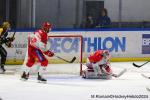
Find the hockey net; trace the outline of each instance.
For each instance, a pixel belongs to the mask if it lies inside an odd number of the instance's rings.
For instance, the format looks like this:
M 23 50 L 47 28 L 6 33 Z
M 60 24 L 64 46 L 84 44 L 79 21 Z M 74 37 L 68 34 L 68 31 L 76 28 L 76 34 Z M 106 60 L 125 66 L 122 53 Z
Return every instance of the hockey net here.
M 48 39 L 47 47 L 50 51 L 54 52 L 55 56 L 53 57 L 48 57 L 46 56 L 49 62 L 49 63 L 47 67 L 47 74 L 76 74 L 81 75 L 82 69 L 82 48 L 83 42 L 82 44 L 83 38 L 81 35 L 59 35 L 61 34 L 56 35 L 50 34 L 49 38 Z M 37 69 L 38 71 L 39 63 L 35 63 L 33 67 L 32 68 L 32 73 L 36 73 Z M 58 58 L 57 56 L 58 56 L 68 61 L 71 61 L 75 56 L 76 60 L 72 63 L 69 63 L 63 60 Z M 26 56 L 23 65 L 24 67 L 26 64 L 28 56 L 28 52 L 27 51 Z M 22 68 L 24 68 L 23 66 Z

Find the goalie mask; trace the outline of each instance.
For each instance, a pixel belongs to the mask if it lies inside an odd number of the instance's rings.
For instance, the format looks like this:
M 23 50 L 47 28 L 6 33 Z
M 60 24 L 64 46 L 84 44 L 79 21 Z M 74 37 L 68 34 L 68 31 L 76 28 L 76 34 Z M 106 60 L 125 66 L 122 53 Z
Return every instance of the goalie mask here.
M 110 58 L 110 55 L 108 50 L 104 50 L 102 54 L 100 55 L 105 58 Z

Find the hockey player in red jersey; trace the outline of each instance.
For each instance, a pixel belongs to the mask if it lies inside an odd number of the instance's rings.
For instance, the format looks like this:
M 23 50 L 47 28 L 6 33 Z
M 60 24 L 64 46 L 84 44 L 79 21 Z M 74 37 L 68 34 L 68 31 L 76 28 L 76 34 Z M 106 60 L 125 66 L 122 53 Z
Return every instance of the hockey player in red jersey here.
M 50 57 L 51 57 L 55 54 L 54 53 L 46 49 L 47 41 L 48 41 L 48 37 L 47 32 L 48 34 L 50 29 L 51 31 L 51 24 L 47 22 L 44 22 L 41 28 L 41 29 L 38 30 L 33 33 L 35 34 L 30 35 L 28 38 L 29 42 L 28 40 L 28 59 L 26 65 L 26 66 L 23 71 L 23 74 L 21 75 L 21 79 L 26 80 L 30 77 L 29 76 L 30 69 L 34 64 L 36 61 L 40 63 L 40 67 L 38 71 L 38 76 L 37 80 L 41 82 L 46 82 L 47 80 L 43 77 L 43 73 L 44 73 L 48 64 L 48 61 L 44 55 L 46 55 Z
M 100 50 L 96 51 L 93 55 L 92 53 L 87 59 L 87 64 L 86 62 L 87 69 L 83 71 L 83 75 L 82 73 L 83 78 L 89 78 L 93 79 L 91 78 L 104 79 L 109 79 L 113 76 L 111 75 L 115 76 L 116 75 L 112 73 L 112 70 L 110 66 L 110 61 L 109 63 L 110 56 L 109 51 L 105 50 Z

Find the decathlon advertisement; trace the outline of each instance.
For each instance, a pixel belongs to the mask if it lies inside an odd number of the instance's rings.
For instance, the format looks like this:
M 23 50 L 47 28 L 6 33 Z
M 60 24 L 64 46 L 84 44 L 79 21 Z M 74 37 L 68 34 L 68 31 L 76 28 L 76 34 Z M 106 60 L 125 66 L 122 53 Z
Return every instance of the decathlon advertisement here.
M 54 52 L 55 52 L 55 54 L 69 59 L 73 56 L 77 56 L 77 57 L 79 60 L 82 54 L 84 59 L 85 58 L 91 53 L 97 50 L 104 49 L 105 49 L 109 50 L 112 57 L 113 58 L 140 58 L 149 57 L 150 55 L 150 31 L 61 31 L 56 31 L 49 33 L 49 36 L 54 36 L 48 38 L 48 49 Z M 16 39 L 15 40 L 12 44 L 12 48 L 11 49 L 6 47 L 6 48 L 8 51 L 8 60 L 19 61 L 17 60 L 23 61 L 25 57 L 27 48 L 27 41 L 28 33 L 34 33 L 32 32 L 17 32 L 15 36 Z M 82 40 L 81 38 L 82 35 Z M 82 45 L 82 50 L 81 48 Z
M 128 58 L 135 57 L 149 57 L 150 55 L 149 50 L 150 52 L 149 38 L 150 40 L 150 32 L 148 31 L 110 31 L 90 31 L 86 32 L 52 32 L 51 36 L 52 35 L 62 35 L 62 34 L 67 36 L 68 35 L 82 35 L 83 37 L 83 44 L 82 49 L 84 57 L 94 51 L 102 49 L 109 50 L 113 58 L 114 57 L 130 57 Z M 79 52 L 77 50 L 78 47 L 81 47 L 77 45 L 81 43 L 74 38 L 68 39 L 70 37 L 68 37 L 63 39 L 54 38 L 56 39 L 52 38 L 51 39 L 55 45 L 54 47 L 56 51 L 62 52 L 65 53 L 73 51 Z M 66 51 L 67 46 L 64 45 L 68 43 L 71 43 L 72 45 Z

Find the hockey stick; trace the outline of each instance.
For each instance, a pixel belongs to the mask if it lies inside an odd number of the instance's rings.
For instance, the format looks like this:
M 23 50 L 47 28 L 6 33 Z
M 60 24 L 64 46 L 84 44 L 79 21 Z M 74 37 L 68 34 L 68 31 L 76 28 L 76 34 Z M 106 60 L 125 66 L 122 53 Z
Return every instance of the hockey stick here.
M 142 74 L 140 75 L 147 79 L 150 79 L 150 77 L 145 75 L 146 74 Z M 150 92 L 150 88 L 148 87 L 146 87 L 146 90 Z
M 133 63 L 133 66 L 137 67 L 138 68 L 139 68 L 150 62 L 150 61 L 149 61 L 145 62 L 145 63 L 141 65 L 136 65 L 138 64 Z
M 16 33 L 16 31 L 15 31 L 12 37 L 14 38 L 14 37 Z
M 150 88 L 146 87 L 146 90 L 150 92 Z
M 127 70 L 128 69 L 124 69 L 118 74 L 112 74 L 113 77 L 118 78 L 124 74 Z
M 69 63 L 73 63 L 76 59 L 76 57 L 73 57 L 71 61 L 69 61 L 61 57 L 57 56 L 56 57 L 64 61 Z
M 141 74 L 141 76 L 143 76 L 145 78 L 150 79 L 150 77 L 145 75 L 146 74 Z

